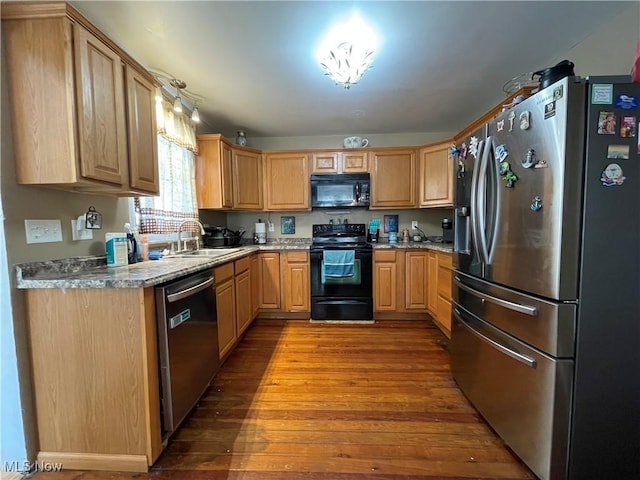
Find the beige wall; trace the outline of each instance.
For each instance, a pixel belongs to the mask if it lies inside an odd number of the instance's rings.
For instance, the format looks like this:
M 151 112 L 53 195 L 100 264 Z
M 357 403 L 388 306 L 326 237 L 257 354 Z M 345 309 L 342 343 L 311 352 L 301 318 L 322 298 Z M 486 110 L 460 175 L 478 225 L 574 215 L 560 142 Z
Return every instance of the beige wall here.
M 380 219 L 382 225 L 385 215 L 399 215 L 398 223 L 400 231 L 405 228 L 410 229 L 412 220 L 418 220 L 420 229 L 428 236 L 442 235 L 441 222 L 443 218 L 452 218 L 453 210 L 446 208 L 437 209 L 389 210 L 373 210 L 346 209 L 333 212 L 329 210 L 306 212 L 261 212 L 243 213 L 235 212 L 227 214 L 227 226 L 233 230 L 246 229 L 245 238 L 252 238 L 255 229 L 254 224 L 260 219 L 265 223 L 269 221 L 274 224 L 274 232 L 267 232 L 267 239 L 311 238 L 312 224 L 327 224 L 331 218 L 335 223 L 347 219 L 349 223 L 361 223 L 368 224 L 369 220 L 375 218 Z M 295 234 L 281 234 L 281 219 L 283 215 L 295 217 Z M 381 236 L 388 236 L 381 229 Z
M 248 138 L 248 146 L 265 150 L 292 149 L 335 148 L 343 148 L 343 141 L 345 136 L 360 136 L 369 140 L 369 147 L 394 146 L 414 146 L 423 145 L 448 139 L 453 137 L 454 132 L 421 132 L 419 133 L 397 133 L 364 135 L 356 133 L 352 135 L 336 136 L 281 137 L 259 138 Z M 229 137 L 233 142 L 235 137 Z
M 590 34 L 586 39 L 549 62 L 552 65 L 564 59 L 568 59 L 575 64 L 575 73 L 580 76 L 599 75 L 629 75 L 635 56 L 637 42 L 640 41 L 640 1 L 629 2 L 629 7 L 607 24 Z

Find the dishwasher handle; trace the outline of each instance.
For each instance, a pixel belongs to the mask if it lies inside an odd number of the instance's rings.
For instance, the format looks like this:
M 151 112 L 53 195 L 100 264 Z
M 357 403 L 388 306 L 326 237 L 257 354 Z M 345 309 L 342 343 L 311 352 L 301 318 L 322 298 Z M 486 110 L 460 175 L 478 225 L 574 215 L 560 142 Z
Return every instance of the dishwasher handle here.
M 208 288 L 214 284 L 214 277 L 209 277 L 204 281 L 198 284 L 183 290 L 170 294 L 166 295 L 166 302 L 172 303 L 189 297 L 199 292 Z

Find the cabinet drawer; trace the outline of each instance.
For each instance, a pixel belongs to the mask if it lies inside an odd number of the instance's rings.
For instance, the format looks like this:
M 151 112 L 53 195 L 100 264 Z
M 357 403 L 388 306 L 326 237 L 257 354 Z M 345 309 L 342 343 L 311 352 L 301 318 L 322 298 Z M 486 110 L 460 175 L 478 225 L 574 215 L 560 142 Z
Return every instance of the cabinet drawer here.
M 250 268 L 251 260 L 249 256 L 242 258 L 235 261 L 235 273 L 236 275 L 245 271 L 249 269 Z
M 223 265 L 214 268 L 214 279 L 217 285 L 234 276 L 234 265 L 232 261 Z
M 438 271 L 438 278 L 437 282 L 438 286 L 438 295 L 443 297 L 447 300 L 451 300 L 451 294 L 452 272 L 450 269 L 439 266 Z
M 286 258 L 288 263 L 305 263 L 309 261 L 308 255 L 306 251 L 288 251 L 290 252 L 286 252 Z
M 439 252 L 438 255 L 438 263 L 440 267 L 449 268 L 447 269 L 452 269 L 452 255 L 447 253 L 443 253 Z
M 396 262 L 396 251 L 392 250 L 374 250 L 374 262 Z

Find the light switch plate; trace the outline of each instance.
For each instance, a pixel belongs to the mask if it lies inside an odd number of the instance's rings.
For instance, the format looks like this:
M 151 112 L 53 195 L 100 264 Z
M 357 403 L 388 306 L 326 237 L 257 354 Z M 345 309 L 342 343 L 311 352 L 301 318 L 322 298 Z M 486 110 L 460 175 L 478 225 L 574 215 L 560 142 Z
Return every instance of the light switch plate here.
M 83 229 L 77 230 L 76 227 L 77 223 L 77 219 L 72 219 L 71 222 L 72 240 L 76 241 L 79 240 L 89 240 L 93 239 L 93 230 L 89 229 Z
M 268 231 L 270 232 L 274 232 L 275 230 L 274 224 L 270 222 L 269 221 L 268 227 Z
M 41 243 L 62 242 L 62 235 L 61 220 L 30 220 L 24 219 L 25 226 L 26 240 L 27 244 Z

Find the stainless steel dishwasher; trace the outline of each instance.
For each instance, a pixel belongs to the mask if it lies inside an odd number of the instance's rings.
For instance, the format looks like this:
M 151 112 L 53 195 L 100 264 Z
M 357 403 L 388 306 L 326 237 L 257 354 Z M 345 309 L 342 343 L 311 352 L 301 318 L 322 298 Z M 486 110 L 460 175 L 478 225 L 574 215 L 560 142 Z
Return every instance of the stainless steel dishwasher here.
M 220 366 L 218 340 L 218 325 L 216 311 L 216 299 L 214 278 L 211 270 L 206 270 L 156 287 L 156 303 L 158 328 L 163 438 L 168 438 L 177 428 L 198 401 L 216 374 Z

